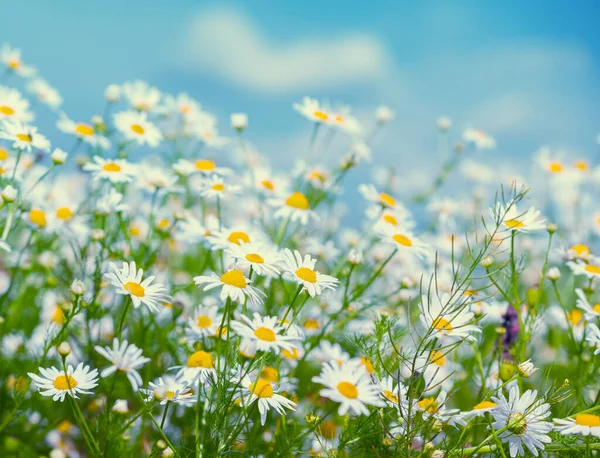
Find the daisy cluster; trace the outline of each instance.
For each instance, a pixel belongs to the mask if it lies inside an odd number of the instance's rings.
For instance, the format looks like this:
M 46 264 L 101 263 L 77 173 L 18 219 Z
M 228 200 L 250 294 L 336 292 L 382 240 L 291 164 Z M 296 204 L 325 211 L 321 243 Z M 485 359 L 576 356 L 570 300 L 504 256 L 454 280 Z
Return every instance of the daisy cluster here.
M 439 165 L 432 165 L 428 187 L 417 186 L 410 171 L 377 165 L 377 133 L 395 118 L 392 109 L 381 105 L 368 119 L 360 119 L 348 108 L 307 97 L 292 106 L 306 127 L 307 141 L 291 171 L 275 170 L 251 143 L 252 134 L 246 113 L 233 113 L 227 127 L 188 94 L 169 95 L 141 80 L 106 87 L 102 114 L 79 120 L 62 111 L 62 96 L 13 48 L 4 44 L 0 51 L 0 456 L 107 456 L 397 456 L 401 457 L 526 456 L 598 456 L 600 448 L 600 311 L 598 238 L 600 234 L 599 171 L 586 159 L 543 148 L 536 152 L 530 169 L 482 165 L 497 143 L 488 133 L 470 127 L 455 136 L 449 118 L 441 117 L 432 131 L 439 137 Z M 53 113 L 61 144 L 50 143 L 57 133 L 38 130 L 33 106 Z M 344 198 L 344 183 L 351 174 L 358 180 L 358 201 Z M 356 218 L 344 218 L 347 203 L 362 213 Z M 448 187 L 453 178 L 463 186 Z

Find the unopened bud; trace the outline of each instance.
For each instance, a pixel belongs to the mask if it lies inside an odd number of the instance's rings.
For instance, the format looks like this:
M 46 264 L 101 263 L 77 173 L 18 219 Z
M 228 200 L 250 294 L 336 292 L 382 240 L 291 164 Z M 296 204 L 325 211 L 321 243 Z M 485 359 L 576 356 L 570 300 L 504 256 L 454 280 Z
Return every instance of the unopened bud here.
M 518 365 L 518 369 L 519 373 L 522 377 L 527 378 L 531 377 L 536 370 L 537 372 L 537 369 L 530 360 L 528 360 Z
M 356 248 L 352 248 L 349 252 L 347 258 L 350 263 L 356 265 L 362 264 L 364 261 L 364 257 L 362 251 L 361 251 Z
M 548 224 L 546 228 L 548 232 L 548 233 L 552 234 L 556 232 L 558 230 L 558 226 L 555 224 Z
M 106 89 L 104 93 L 104 96 L 107 101 L 111 103 L 115 103 L 119 101 L 121 97 L 121 87 L 115 84 L 110 84 Z
M 506 382 L 513 378 L 516 373 L 517 373 L 518 369 L 517 365 L 514 362 L 505 360 L 501 362 L 499 370 L 499 375 L 502 381 Z
M 90 232 L 90 236 L 92 240 L 96 241 L 100 241 L 104 239 L 105 237 L 105 232 L 101 229 L 95 229 Z
M 376 120 L 380 123 L 387 123 L 391 121 L 395 116 L 395 113 L 387 106 L 382 105 L 382 106 L 377 107 L 375 114 L 376 116 Z
M 157 439 L 156 445 L 159 449 L 164 450 L 167 446 L 166 442 L 164 440 L 160 439 L 158 441 Z
M 485 268 L 491 267 L 494 261 L 494 260 L 491 256 L 487 256 L 481 260 L 480 265 Z
M 82 280 L 74 279 L 72 283 L 70 288 L 72 293 L 76 296 L 82 296 L 85 292 L 86 290 L 85 285 Z
M 56 148 L 51 155 L 51 158 L 54 164 L 59 165 L 60 165 L 64 164 L 68 156 L 68 153 L 62 150 L 63 149 Z
M 112 411 L 118 413 L 125 414 L 129 412 L 128 404 L 127 400 L 122 399 L 118 399 L 115 403 L 112 408 Z
M 248 124 L 248 118 L 246 114 L 244 113 L 232 113 L 230 119 L 232 128 L 240 132 L 246 129 Z
M 552 281 L 556 281 L 560 279 L 561 275 L 560 270 L 556 267 L 552 267 L 548 270 L 546 275 L 548 279 Z
M 70 354 L 72 350 L 70 344 L 67 342 L 62 342 L 58 347 L 58 352 L 61 356 L 65 357 L 69 355 Z
M 13 186 L 9 185 L 7 185 L 3 190 L 1 194 L 2 199 L 6 202 L 12 202 L 16 199 L 17 195 L 17 191 Z

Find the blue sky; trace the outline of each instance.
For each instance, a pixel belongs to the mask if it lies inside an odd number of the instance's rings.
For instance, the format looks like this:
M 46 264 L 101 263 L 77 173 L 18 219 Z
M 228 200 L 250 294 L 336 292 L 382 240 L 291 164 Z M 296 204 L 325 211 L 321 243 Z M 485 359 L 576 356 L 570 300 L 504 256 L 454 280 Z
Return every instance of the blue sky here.
M 600 33 L 597 25 L 600 3 L 593 1 L 315 1 L 280 1 L 222 2 L 129 0 L 97 2 L 28 0 L 19 2 L 5 2 L 0 20 L 1 39 L 22 49 L 25 60 L 36 65 L 44 77 L 60 90 L 65 99 L 64 110 L 74 119 L 84 119 L 102 111 L 102 92 L 108 83 L 144 78 L 166 92 L 187 92 L 221 118 L 225 130 L 230 112 L 243 111 L 250 115 L 250 135 L 257 147 L 284 165 L 300 145 L 305 147 L 310 128 L 290 107 L 305 94 L 351 104 L 360 117 L 367 117 L 377 104 L 386 103 L 396 110 L 399 116 L 378 140 L 374 156 L 378 162 L 413 165 L 424 163 L 436 147 L 435 119 L 442 114 L 451 118 L 458 133 L 467 124 L 487 131 L 497 139 L 498 149 L 486 159 L 495 162 L 498 157 L 528 161 L 532 152 L 542 145 L 567 149 L 592 158 L 599 129 L 597 105 L 600 98 Z M 39 122 L 44 130 L 55 130 L 43 117 Z

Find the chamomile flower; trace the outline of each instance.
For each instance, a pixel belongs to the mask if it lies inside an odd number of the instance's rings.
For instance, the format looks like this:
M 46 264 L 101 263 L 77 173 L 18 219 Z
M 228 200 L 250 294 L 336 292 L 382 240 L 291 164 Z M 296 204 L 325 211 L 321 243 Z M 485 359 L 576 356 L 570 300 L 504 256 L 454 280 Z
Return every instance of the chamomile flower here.
M 188 358 L 185 366 L 175 366 L 170 369 L 179 369 L 176 376 L 177 377 L 191 385 L 195 385 L 197 381 L 198 383 L 203 384 L 207 381 L 216 377 L 215 363 L 215 359 L 213 355 L 207 351 L 199 350 L 190 355 Z
M 122 94 L 132 108 L 141 112 L 151 112 L 156 109 L 162 96 L 161 92 L 144 81 L 138 80 L 124 83 L 122 87 Z
M 151 389 L 140 389 L 139 391 L 146 395 L 146 402 L 148 402 L 155 398 L 159 400 L 161 405 L 164 405 L 170 402 L 186 406 L 193 405 L 196 401 L 196 396 L 188 381 L 179 378 L 168 376 L 162 376 L 164 377 L 159 377 L 155 384 L 153 381 L 148 384 Z
M 576 435 L 589 436 L 591 435 L 600 438 L 600 416 L 592 414 L 581 413 L 583 414 L 578 414 L 571 418 L 560 419 L 556 418 L 553 421 L 559 425 L 554 427 L 554 431 L 558 431 L 563 435 Z
M 0 86 L 0 121 L 9 120 L 15 122 L 28 123 L 34 120 L 33 113 L 29 112 L 30 105 L 28 101 L 24 99 L 19 91 L 15 89 L 3 86 Z
M 242 243 L 236 244 L 230 244 L 225 249 L 226 253 L 236 260 L 237 265 L 243 268 L 251 268 L 259 275 L 279 275 L 279 269 L 277 265 L 281 258 L 278 252 L 268 245 L 259 243 Z
M 258 408 L 261 418 L 261 425 L 265 424 L 268 411 L 272 408 L 281 415 L 285 415 L 285 409 L 295 410 L 297 404 L 274 391 L 273 385 L 270 381 L 260 378 L 253 382 L 248 375 L 241 379 L 242 393 L 242 402 L 245 407 L 249 406 L 254 402 L 258 402 Z
M 90 390 L 97 386 L 98 374 L 97 368 L 92 370 L 81 362 L 74 370 L 73 365 L 68 365 L 66 372 L 52 367 L 47 369 L 39 367 L 42 376 L 32 373 L 27 373 L 35 382 L 41 395 L 46 396 L 52 396 L 54 401 L 59 400 L 63 402 L 67 394 L 74 398 L 78 399 L 78 394 L 94 394 Z
M 316 123 L 327 123 L 331 122 L 332 114 L 328 108 L 320 104 L 318 100 L 307 97 L 302 98 L 302 103 L 294 103 L 293 108 L 306 118 Z
M 45 104 L 55 111 L 61 104 L 62 106 L 63 100 L 59 92 L 46 81 L 40 78 L 36 78 L 27 85 L 27 90 L 34 95 L 41 102 Z
M 33 148 L 46 152 L 50 151 L 50 142 L 46 137 L 38 133 L 38 129 L 35 127 L 26 125 L 17 121 L 4 121 L 0 127 L 0 138 L 2 138 L 13 142 L 12 144 L 13 148 L 29 152 L 31 152 Z
M 477 417 L 483 417 L 486 413 L 490 412 L 497 407 L 496 403 L 488 400 L 484 400 L 473 406 L 472 410 L 462 413 L 463 418 L 467 420 Z
M 166 292 L 166 288 L 161 284 L 153 283 L 156 277 L 151 276 L 143 280 L 143 269 L 137 269 L 135 261 L 129 263 L 123 262 L 120 269 L 117 265 L 111 262 L 109 266 L 112 271 L 104 275 L 110 280 L 112 285 L 116 287 L 117 294 L 125 295 L 129 295 L 135 308 L 139 307 L 142 304 L 146 305 L 150 310 L 155 312 L 160 310 L 164 303 L 169 300 L 169 296 Z
M 337 278 L 328 275 L 322 274 L 314 269 L 317 261 L 308 254 L 303 257 L 296 249 L 294 252 L 286 248 L 283 254 L 282 265 L 284 270 L 297 284 L 302 285 L 309 295 L 312 297 L 319 295 L 326 289 L 334 290 L 339 282 Z
M 195 312 L 192 318 L 188 319 L 188 328 L 192 337 L 211 337 L 216 335 L 219 326 L 222 320 L 222 314 L 218 313 L 218 306 L 200 306 Z
M 320 395 L 340 404 L 338 411 L 339 416 L 345 415 L 350 411 L 357 415 L 368 415 L 369 411 L 367 405 L 382 407 L 384 403 L 380 395 L 380 390 L 376 385 L 372 383 L 371 378 L 363 365 L 353 362 L 341 366 L 337 364 L 325 363 L 322 368 L 320 375 L 312 378 L 313 382 L 322 384 L 326 387 L 320 391 Z
M 31 66 L 25 64 L 21 57 L 21 51 L 5 43 L 0 51 L 0 62 L 2 62 L 8 71 L 13 72 L 21 77 L 28 78 L 32 76 L 36 73 L 35 69 Z
M 576 302 L 576 307 L 584 311 L 584 319 L 589 321 L 600 317 L 600 304 L 597 303 L 592 306 L 588 300 L 584 292 L 581 288 L 576 288 L 575 292 L 578 298 Z
M 363 196 L 368 201 L 383 208 L 395 209 L 401 204 L 393 196 L 385 192 L 378 192 L 374 185 L 361 184 L 359 187 L 359 191 Z
M 588 335 L 586 336 L 586 340 L 595 346 L 595 350 L 594 354 L 596 355 L 600 354 L 600 328 L 596 324 L 592 323 L 587 327 Z
M 502 227 L 506 230 L 512 230 L 520 232 L 528 232 L 546 229 L 546 222 L 541 216 L 541 212 L 533 207 L 524 212 L 520 212 L 517 208 L 516 203 L 506 207 L 501 203 L 497 203 L 495 208 L 489 210 L 493 219 L 500 222 Z
M 496 147 L 496 143 L 493 137 L 492 137 L 483 131 L 471 128 L 468 128 L 464 130 L 462 137 L 466 143 L 472 144 L 478 149 L 493 149 Z
M 306 195 L 302 192 L 296 191 L 282 198 L 272 198 L 267 200 L 267 203 L 276 209 L 273 215 L 273 218 L 278 219 L 280 218 L 294 222 L 299 221 L 302 225 L 306 225 L 312 221 L 316 221 L 320 218 L 314 211 L 310 209 L 310 203 Z
M 230 184 L 225 182 L 225 180 L 217 175 L 213 175 L 209 178 L 203 181 L 200 193 L 202 197 L 214 199 L 216 198 L 225 199 L 239 193 L 242 187 Z
M 430 251 L 425 243 L 424 243 L 409 230 L 399 227 L 395 227 L 389 224 L 378 224 L 374 229 L 376 234 L 380 237 L 382 243 L 386 243 L 391 245 L 403 254 L 411 254 L 419 258 L 424 258 Z
M 395 380 L 392 376 L 388 376 L 379 380 L 377 385 L 380 391 L 380 393 L 386 404 L 402 411 L 406 411 L 407 404 L 406 400 L 407 398 L 408 388 Z
M 102 370 L 100 374 L 101 378 L 106 378 L 118 370 L 126 373 L 127 377 L 131 384 L 134 391 L 137 391 L 139 387 L 142 383 L 142 379 L 138 371 L 142 366 L 152 359 L 142 356 L 142 350 L 133 344 L 129 345 L 126 339 L 120 343 L 118 339 L 114 337 L 112 347 L 106 347 L 94 346 L 95 350 L 111 362 L 113 364 Z
M 569 266 L 575 276 L 583 275 L 590 279 L 595 279 L 600 278 L 600 258 L 591 257 L 590 262 L 588 263 L 581 261 L 575 261 L 567 262 L 567 266 Z
M 293 348 L 297 346 L 294 342 L 299 339 L 295 336 L 289 336 L 281 333 L 285 328 L 279 324 L 278 318 L 269 316 L 263 317 L 259 314 L 255 312 L 252 320 L 241 314 L 241 321 L 235 320 L 231 322 L 231 329 L 237 334 L 244 338 L 255 342 L 257 350 L 264 351 L 268 351 L 272 350 L 276 353 L 283 349 L 290 351 Z
M 110 142 L 101 132 L 97 132 L 94 125 L 87 123 L 73 121 L 63 114 L 57 122 L 57 128 L 63 132 L 74 136 L 88 144 L 94 147 L 98 147 L 105 150 L 110 147 Z
M 262 301 L 263 292 L 250 285 L 252 281 L 244 276 L 242 272 L 236 268 L 232 268 L 219 277 L 215 272 L 207 276 L 203 275 L 194 277 L 193 280 L 197 286 L 205 285 L 203 290 L 207 291 L 214 288 L 221 287 L 220 296 L 222 300 L 230 299 L 235 302 L 242 303 L 247 299 L 252 305 L 260 305 Z
M 482 332 L 480 328 L 473 324 L 474 314 L 466 309 L 462 303 L 458 302 L 452 303 L 452 297 L 447 292 L 440 295 L 434 294 L 430 300 L 427 295 L 422 295 L 419 306 L 421 311 L 420 319 L 426 329 L 432 329 L 429 339 L 445 337 L 452 339 L 460 339 L 475 340 L 473 333 L 477 333 Z
M 128 182 L 132 180 L 135 173 L 131 164 L 126 159 L 105 159 L 98 156 L 93 156 L 93 162 L 88 162 L 83 166 L 83 170 L 86 171 L 91 172 L 95 181 L 107 179 L 113 183 L 119 183 Z
M 416 404 L 416 409 L 422 413 L 424 419 L 428 419 L 431 416 L 441 423 L 446 423 L 452 426 L 465 424 L 463 417 L 460 413 L 459 409 L 452 409 L 447 407 L 447 393 L 443 390 L 441 390 L 436 397 L 422 397 Z
M 159 129 L 151 122 L 147 118 L 147 114 L 143 112 L 129 111 L 117 113 L 114 117 L 115 126 L 128 141 L 133 141 L 140 145 L 146 144 L 151 147 L 156 147 L 162 139 L 162 135 Z
M 538 456 L 538 449 L 544 450 L 544 443 L 552 442 L 547 433 L 552 430 L 552 424 L 544 420 L 550 413 L 550 405 L 537 398 L 537 391 L 528 390 L 520 396 L 518 385 L 510 388 L 508 399 L 500 392 L 498 396 L 490 398 L 498 405 L 491 412 L 494 419 L 492 426 L 495 430 L 507 429 L 497 435 L 501 440 L 508 443 L 511 457 L 522 456 L 525 452 L 523 446 L 524 444 L 534 456 Z

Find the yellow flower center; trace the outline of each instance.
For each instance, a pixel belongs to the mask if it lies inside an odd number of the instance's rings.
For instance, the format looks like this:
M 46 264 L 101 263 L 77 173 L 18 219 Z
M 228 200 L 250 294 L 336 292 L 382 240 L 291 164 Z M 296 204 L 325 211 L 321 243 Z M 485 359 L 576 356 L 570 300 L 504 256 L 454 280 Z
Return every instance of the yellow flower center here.
M 245 256 L 246 260 L 252 263 L 255 263 L 260 264 L 264 263 L 264 258 L 262 257 L 258 254 L 254 253 L 250 253 Z
M 352 383 L 344 381 L 338 383 L 337 388 L 340 393 L 344 396 L 349 399 L 356 399 L 358 396 L 358 390 L 356 386 Z
M 271 398 L 274 394 L 271 384 L 267 380 L 258 379 L 255 383 L 251 383 L 248 388 L 251 393 L 258 397 L 263 398 Z
M 66 434 L 70 431 L 72 423 L 67 420 L 63 420 L 57 427 L 58 431 L 62 433 L 62 434 Z
M 103 170 L 107 172 L 119 172 L 121 171 L 121 167 L 119 164 L 112 162 L 111 162 L 104 164 L 102 167 Z
M 397 404 L 398 402 L 398 398 L 392 391 L 388 390 L 384 390 L 383 395 L 390 401 Z
M 390 214 L 387 214 L 383 216 L 383 220 L 386 222 L 391 225 L 396 226 L 398 225 L 398 221 L 394 216 Z
M 583 426 L 596 427 L 600 426 L 600 416 L 589 414 L 579 414 L 575 416 L 575 424 Z
M 77 382 L 76 381 L 72 376 L 61 375 L 57 377 L 56 377 L 53 383 L 54 387 L 59 390 L 67 390 L 75 388 L 77 386 Z
M 314 319 L 307 319 L 303 325 L 305 329 L 319 329 L 319 324 L 318 320 Z
M 187 367 L 194 368 L 199 368 L 212 369 L 214 366 L 214 360 L 213 356 L 209 353 L 204 351 L 197 351 L 191 355 L 188 359 L 187 363 Z
M 294 347 L 291 351 L 285 349 L 281 351 L 281 354 L 284 358 L 289 359 L 297 359 L 299 356 L 298 350 L 295 348 Z
M 567 314 L 568 319 L 572 326 L 577 326 L 582 320 L 583 316 L 583 312 L 577 309 L 575 309 L 568 313 Z
M 4 160 L 8 159 L 8 151 L 6 149 L 2 148 L 0 148 L 0 160 L 4 161 Z
M 129 233 L 133 236 L 137 237 L 138 236 L 141 234 L 141 231 L 139 227 L 132 225 L 129 229 Z
M 296 274 L 301 280 L 306 281 L 311 283 L 315 283 L 317 280 L 316 272 L 306 267 L 300 267 L 300 268 L 296 270 Z
M 405 236 L 401 234 L 396 234 L 393 236 L 393 240 L 400 245 L 408 247 L 410 247 L 413 245 L 411 240 Z
M 53 313 L 52 317 L 52 321 L 59 324 L 63 324 L 65 322 L 65 318 L 64 313 L 61 307 L 57 306 L 56 306 Z
M 289 196 L 285 202 L 286 205 L 293 208 L 303 210 L 309 210 L 309 202 L 307 198 L 303 193 L 299 192 L 294 192 Z
M 8 106 L 2 105 L 4 106 L 0 106 L 0 113 L 7 116 L 12 116 L 14 113 L 14 109 Z
M 322 111 L 315 111 L 313 114 L 316 118 L 322 121 L 327 121 L 329 118 L 328 114 Z
M 553 161 L 555 162 L 550 162 L 548 165 L 548 170 L 553 173 L 558 173 L 562 171 L 563 169 L 563 167 L 561 163 L 559 162 Z
M 483 401 L 473 407 L 473 410 L 479 410 L 491 408 L 495 407 L 497 404 L 493 402 L 489 401 Z
M 581 171 L 587 171 L 589 167 L 588 163 L 585 161 L 582 160 L 580 161 L 575 162 L 575 168 Z
M 600 275 L 600 266 L 589 264 L 591 265 L 586 265 L 584 268 L 585 271 L 596 275 Z
M 515 412 L 510 415 L 507 420 L 507 429 L 514 434 L 519 436 L 525 433 L 527 429 L 527 423 L 525 418 L 523 414 L 519 412 Z
M 390 195 L 386 193 L 380 193 L 379 195 L 379 199 L 381 203 L 389 207 L 394 207 L 396 204 L 396 200 Z
M 64 221 L 66 221 L 72 218 L 73 214 L 71 210 L 67 207 L 62 207 L 56 210 L 56 217 Z
M 203 315 L 204 316 L 199 316 L 197 320 L 197 326 L 200 328 L 205 329 L 212 325 L 212 321 L 210 317 Z
M 169 399 L 173 399 L 175 395 L 175 393 L 176 392 L 169 390 L 165 392 L 165 398 Z
M 453 327 L 452 326 L 450 322 L 444 318 L 440 317 L 437 317 L 433 322 L 433 326 L 436 330 L 441 331 L 451 331 Z
M 195 167 L 197 170 L 204 171 L 210 171 L 215 169 L 216 167 L 215 162 L 211 160 L 207 160 L 201 159 L 202 160 L 197 160 L 195 163 Z
M 21 141 L 29 143 L 32 142 L 32 138 L 31 135 L 22 133 L 19 133 L 15 136 Z
M 272 342 L 276 340 L 276 336 L 273 330 L 269 329 L 265 327 L 260 327 L 254 331 L 254 335 L 259 339 L 265 341 Z
M 334 439 L 337 431 L 337 426 L 334 421 L 330 420 L 326 420 L 321 423 L 320 428 L 320 435 L 325 438 L 330 440 Z
M 138 283 L 132 282 L 128 282 L 124 285 L 124 289 L 131 293 L 133 295 L 137 297 L 144 297 L 145 295 L 145 291 L 143 287 Z
M 275 187 L 273 182 L 271 180 L 265 179 L 261 181 L 261 185 L 265 188 L 270 190 L 274 190 Z
M 233 231 L 229 236 L 227 240 L 232 243 L 239 245 L 241 245 L 241 242 L 248 243 L 250 243 L 250 238 L 248 234 L 244 232 L 238 231 Z
M 434 350 L 430 353 L 432 363 L 433 363 L 439 366 L 444 366 L 444 365 L 446 361 L 446 357 L 441 352 Z
M 143 135 L 145 132 L 145 130 L 141 125 L 137 124 L 132 124 L 130 127 L 133 132 L 139 135 Z
M 373 366 L 371 362 L 365 357 L 362 357 L 360 358 L 362 363 L 365 367 L 368 373 L 374 373 L 375 371 Z
M 45 227 L 47 224 L 46 215 L 44 211 L 40 209 L 32 209 L 29 214 L 30 218 L 30 221 L 34 224 L 38 225 L 40 227 Z
M 8 66 L 13 70 L 18 68 L 22 65 L 21 64 L 20 60 L 12 60 L 8 62 Z
M 169 220 L 165 219 L 161 219 L 157 224 L 157 226 L 159 229 L 163 229 L 163 230 L 168 228 L 170 223 Z
M 260 378 L 266 381 L 273 383 L 275 383 L 279 381 L 279 374 L 277 369 L 273 367 L 269 366 L 266 366 L 261 373 Z
M 93 127 L 83 123 L 81 123 L 76 126 L 75 131 L 77 133 L 80 135 L 85 136 L 89 136 L 93 135 L 95 131 Z
M 240 271 L 234 269 L 227 272 L 220 277 L 220 281 L 228 285 L 243 289 L 248 285 L 243 275 Z
M 418 402 L 418 406 L 425 411 L 431 414 L 432 414 L 438 411 L 439 405 L 434 398 L 425 398 Z
M 219 191 L 220 192 L 224 191 L 225 187 L 223 184 L 222 184 L 216 183 L 218 184 L 214 184 L 210 187 L 215 191 Z
M 513 229 L 520 228 L 524 227 L 524 223 L 517 219 L 512 219 L 510 220 L 506 220 L 504 223 L 508 228 Z
M 590 250 L 589 250 L 588 246 L 587 246 L 583 244 L 576 244 L 569 249 L 574 252 L 575 252 L 577 256 L 586 256 L 590 254 Z
M 593 307 L 593 311 L 596 313 L 600 314 L 600 304 L 595 304 Z

